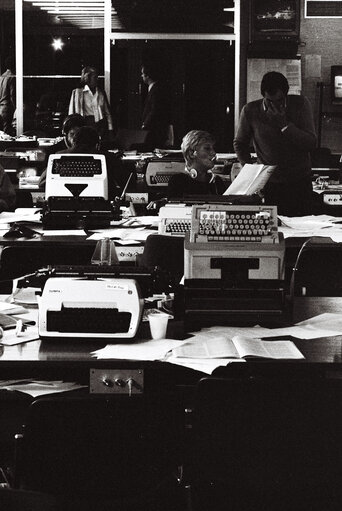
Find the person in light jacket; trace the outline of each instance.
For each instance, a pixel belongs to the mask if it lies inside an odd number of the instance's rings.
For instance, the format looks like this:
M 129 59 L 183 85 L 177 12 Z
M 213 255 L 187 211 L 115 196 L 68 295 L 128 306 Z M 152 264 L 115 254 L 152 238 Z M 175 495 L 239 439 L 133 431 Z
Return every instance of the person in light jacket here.
M 77 88 L 72 91 L 69 106 L 68 114 L 81 114 L 85 119 L 86 125 L 94 126 L 100 135 L 102 142 L 107 142 L 108 138 L 113 140 L 113 121 L 108 100 L 105 92 L 98 87 L 98 72 L 96 68 L 92 66 L 87 66 L 82 69 L 81 80 L 82 87 Z

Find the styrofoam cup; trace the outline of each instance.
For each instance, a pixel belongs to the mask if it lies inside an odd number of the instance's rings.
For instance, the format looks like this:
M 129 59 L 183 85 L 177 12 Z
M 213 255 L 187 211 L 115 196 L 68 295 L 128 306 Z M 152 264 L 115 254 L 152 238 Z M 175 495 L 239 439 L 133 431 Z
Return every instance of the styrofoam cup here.
M 166 337 L 168 321 L 169 317 L 167 314 L 151 314 L 148 316 L 150 327 L 151 335 L 153 339 L 161 339 Z

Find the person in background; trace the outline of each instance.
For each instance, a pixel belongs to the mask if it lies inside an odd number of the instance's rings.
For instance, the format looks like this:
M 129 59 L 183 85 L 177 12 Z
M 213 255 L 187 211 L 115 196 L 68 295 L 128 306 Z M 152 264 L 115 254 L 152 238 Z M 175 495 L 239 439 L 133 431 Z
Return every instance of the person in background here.
M 0 164 L 0 212 L 5 211 L 14 211 L 16 204 L 16 195 L 15 190 L 11 182 L 9 177 Z
M 141 72 L 143 83 L 148 86 L 148 90 L 143 109 L 142 116 L 142 124 L 141 129 L 148 132 L 146 138 L 145 145 L 147 150 L 153 150 L 156 148 L 166 148 L 174 146 L 174 138 L 173 127 L 171 119 L 170 102 L 170 97 L 164 86 L 159 78 L 159 72 L 156 66 L 151 62 L 147 62 L 142 65 Z
M 87 66 L 82 69 L 81 80 L 82 87 L 74 89 L 72 92 L 69 105 L 69 114 L 79 114 L 85 118 L 85 125 L 94 126 L 98 132 L 103 145 L 114 139 L 114 130 L 112 117 L 108 100 L 105 92 L 98 87 L 98 70 L 93 66 Z
M 12 125 L 13 117 L 16 108 L 15 77 L 14 73 L 15 69 L 14 59 L 12 57 L 8 57 L 5 61 L 5 72 L 0 77 L 0 130 L 2 130 L 9 135 L 14 136 L 15 131 Z
M 216 162 L 215 140 L 211 134 L 205 131 L 199 130 L 192 130 L 185 135 L 182 141 L 181 148 L 185 161 L 185 172 L 173 175 L 168 184 L 168 189 L 167 194 L 169 198 L 176 197 L 182 197 L 190 195 L 219 195 L 223 193 L 226 187 L 220 177 L 216 176 L 211 172 Z
M 270 205 L 277 205 L 279 215 L 300 216 L 312 213 L 312 190 L 310 152 L 315 148 L 316 138 L 312 111 L 310 103 L 306 97 L 297 95 L 288 95 L 289 85 L 285 76 L 278 72 L 272 71 L 264 75 L 261 82 L 261 94 L 263 98 L 249 103 L 244 106 L 241 113 L 238 129 L 233 143 L 235 151 L 239 160 L 242 165 L 252 162 L 250 150 L 251 142 L 257 155 L 258 163 L 277 166 L 264 189 L 265 202 Z
M 67 151 L 73 147 L 73 142 L 75 134 L 80 127 L 85 126 L 85 119 L 79 114 L 71 114 L 66 117 L 63 123 L 62 130 L 63 140 L 54 146 L 54 153 L 58 152 L 59 153 Z
M 67 152 L 73 147 L 73 143 L 75 134 L 77 130 L 81 127 L 85 125 L 85 121 L 83 117 L 79 114 L 73 114 L 66 117 L 63 124 L 62 130 L 63 136 L 63 140 L 52 146 L 46 152 L 46 163 L 50 154 L 57 154 Z M 40 177 L 39 183 L 39 187 L 45 187 L 46 175 L 46 170 L 44 170 Z

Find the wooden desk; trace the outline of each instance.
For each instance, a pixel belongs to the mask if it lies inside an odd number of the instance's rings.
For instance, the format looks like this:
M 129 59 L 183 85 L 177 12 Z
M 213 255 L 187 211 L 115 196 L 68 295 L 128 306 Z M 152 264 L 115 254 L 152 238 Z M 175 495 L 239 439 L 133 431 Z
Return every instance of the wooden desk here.
M 33 341 L 25 344 L 9 347 L 0 347 L 0 371 L 1 379 L 28 378 L 75 381 L 89 386 L 90 372 L 95 369 L 101 370 L 105 373 L 110 370 L 144 370 L 144 393 L 176 393 L 185 409 L 192 406 L 194 386 L 204 374 L 190 369 L 162 362 L 115 360 L 99 360 L 92 357 L 91 352 L 104 346 L 106 342 L 66 340 L 62 341 Z M 3 464 L 11 464 L 13 459 L 14 434 L 18 432 L 25 421 L 25 415 L 32 398 L 16 392 L 0 391 L 0 453 Z M 293 363 L 316 367 L 323 371 L 342 371 L 342 336 L 308 340 L 295 340 L 296 344 L 305 356 L 305 360 Z M 342 298 L 296 298 L 294 306 L 294 320 L 299 321 L 324 312 L 340 312 L 342 308 Z M 247 361 L 242 366 L 258 364 L 259 371 L 271 362 L 259 361 Z M 86 388 L 76 392 L 87 395 L 90 391 Z M 273 362 L 278 368 L 284 362 Z M 232 364 L 233 367 L 241 364 Z
M 161 370 L 177 372 L 190 375 L 195 373 L 200 374 L 195 371 L 186 369 L 163 362 L 148 362 L 117 360 L 100 360 L 92 357 L 91 352 L 104 346 L 109 342 L 105 340 L 101 341 L 66 339 L 68 340 L 38 340 L 14 346 L 0 346 L 0 369 L 1 379 L 7 378 L 9 373 L 43 373 L 48 374 L 50 370 L 56 377 L 57 372 L 64 377 L 68 374 L 74 380 L 76 376 L 76 369 L 80 369 L 80 373 L 86 376 L 90 367 L 145 367 L 151 370 Z M 295 343 L 305 356 L 303 363 L 328 363 L 340 364 L 342 360 L 342 336 L 306 340 L 302 339 L 294 339 Z M 294 302 L 294 308 L 293 323 L 300 321 L 325 312 L 342 312 L 342 298 L 331 297 L 295 297 Z M 168 331 L 168 336 L 175 339 L 183 337 L 183 326 L 181 321 L 173 321 Z M 147 322 L 140 327 L 138 334 L 139 338 L 149 338 Z M 254 360 L 247 363 L 254 363 Z

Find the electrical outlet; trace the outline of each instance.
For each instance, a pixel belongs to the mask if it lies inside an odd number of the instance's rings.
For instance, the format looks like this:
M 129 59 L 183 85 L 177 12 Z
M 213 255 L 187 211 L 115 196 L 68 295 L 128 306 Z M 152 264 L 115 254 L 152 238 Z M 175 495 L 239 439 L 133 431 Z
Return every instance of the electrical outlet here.
M 131 193 L 126 193 L 125 197 L 127 201 L 129 201 L 133 203 L 134 204 L 147 204 L 148 202 L 148 193 L 144 193 L 130 192 Z

